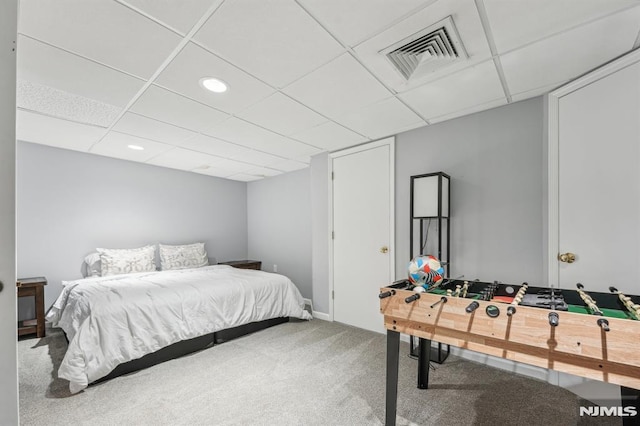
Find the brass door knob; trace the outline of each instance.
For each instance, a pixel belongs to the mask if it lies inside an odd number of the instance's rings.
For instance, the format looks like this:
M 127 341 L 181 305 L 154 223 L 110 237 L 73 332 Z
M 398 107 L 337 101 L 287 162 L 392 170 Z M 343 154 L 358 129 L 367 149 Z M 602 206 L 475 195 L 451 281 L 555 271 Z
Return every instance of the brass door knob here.
M 389 250 L 387 246 L 384 246 L 380 248 L 380 252 L 383 253 L 387 253 Z
M 576 259 L 576 258 L 575 254 L 568 252 L 566 253 L 558 254 L 557 258 L 560 262 L 569 263 L 573 263 Z

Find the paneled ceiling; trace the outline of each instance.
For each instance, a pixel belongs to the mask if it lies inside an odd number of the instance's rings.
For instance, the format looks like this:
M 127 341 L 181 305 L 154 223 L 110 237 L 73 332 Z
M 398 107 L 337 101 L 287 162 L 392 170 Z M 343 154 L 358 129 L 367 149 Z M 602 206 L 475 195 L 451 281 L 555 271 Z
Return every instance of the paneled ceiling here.
M 640 46 L 640 2 L 636 0 L 146 0 L 20 0 L 18 41 L 17 136 L 20 140 L 242 181 L 251 181 L 306 167 L 314 154 L 343 148 L 539 95 Z M 431 53 L 419 57 L 439 66 L 407 80 L 385 56 L 388 49 L 450 16 L 462 58 L 451 62 Z M 229 85 L 225 93 L 210 93 L 199 84 L 202 77 L 216 77 Z

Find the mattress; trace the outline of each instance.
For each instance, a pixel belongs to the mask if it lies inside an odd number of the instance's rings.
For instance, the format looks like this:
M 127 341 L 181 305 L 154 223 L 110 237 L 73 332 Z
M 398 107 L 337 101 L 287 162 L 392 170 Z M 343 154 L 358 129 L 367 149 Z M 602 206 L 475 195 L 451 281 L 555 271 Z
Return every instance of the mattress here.
M 69 380 L 70 392 L 76 393 L 87 387 L 89 383 L 107 375 L 119 364 L 136 359 L 179 341 L 254 322 L 279 317 L 292 317 L 311 320 L 311 316 L 304 308 L 304 300 L 295 285 L 285 276 L 261 271 L 232 268 L 226 265 L 215 265 L 194 269 L 141 273 L 63 281 L 63 290 L 47 315 L 47 320 L 64 330 L 69 340 L 68 348 L 58 371 L 58 377 Z

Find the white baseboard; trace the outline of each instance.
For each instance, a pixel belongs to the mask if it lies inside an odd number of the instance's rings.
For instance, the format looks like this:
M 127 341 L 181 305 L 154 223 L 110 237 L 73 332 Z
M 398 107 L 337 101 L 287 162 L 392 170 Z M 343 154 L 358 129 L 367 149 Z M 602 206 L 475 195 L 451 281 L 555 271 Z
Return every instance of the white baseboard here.
M 492 367 L 533 378 L 544 381 L 550 381 L 551 375 L 552 377 L 550 370 L 541 367 L 537 367 L 505 359 L 472 351 L 451 346 L 451 353 L 456 356 Z
M 620 390 L 619 386 L 594 380 L 587 379 L 569 374 L 556 372 L 545 368 L 533 366 L 505 359 L 451 346 L 451 354 L 469 360 L 524 376 L 548 382 L 553 385 L 559 386 L 581 397 L 594 403 L 609 406 L 616 406 L 616 401 L 620 401 Z
M 329 314 L 321 312 L 316 311 L 312 311 L 312 314 L 313 318 L 314 318 L 326 321 L 331 321 Z
M 313 304 L 312 300 L 307 298 L 303 298 L 305 305 L 311 306 L 310 307 L 313 318 L 331 322 L 330 315 L 326 313 L 321 312 L 313 310 Z

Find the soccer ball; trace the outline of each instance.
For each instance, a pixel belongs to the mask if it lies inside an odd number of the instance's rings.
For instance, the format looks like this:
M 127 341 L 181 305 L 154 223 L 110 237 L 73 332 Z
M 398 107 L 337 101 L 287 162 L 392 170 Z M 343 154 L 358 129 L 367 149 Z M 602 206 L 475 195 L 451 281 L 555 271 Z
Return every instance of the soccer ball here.
M 444 269 L 438 259 L 431 255 L 420 255 L 411 260 L 408 266 L 408 278 L 414 285 L 428 287 L 442 282 L 444 278 Z

